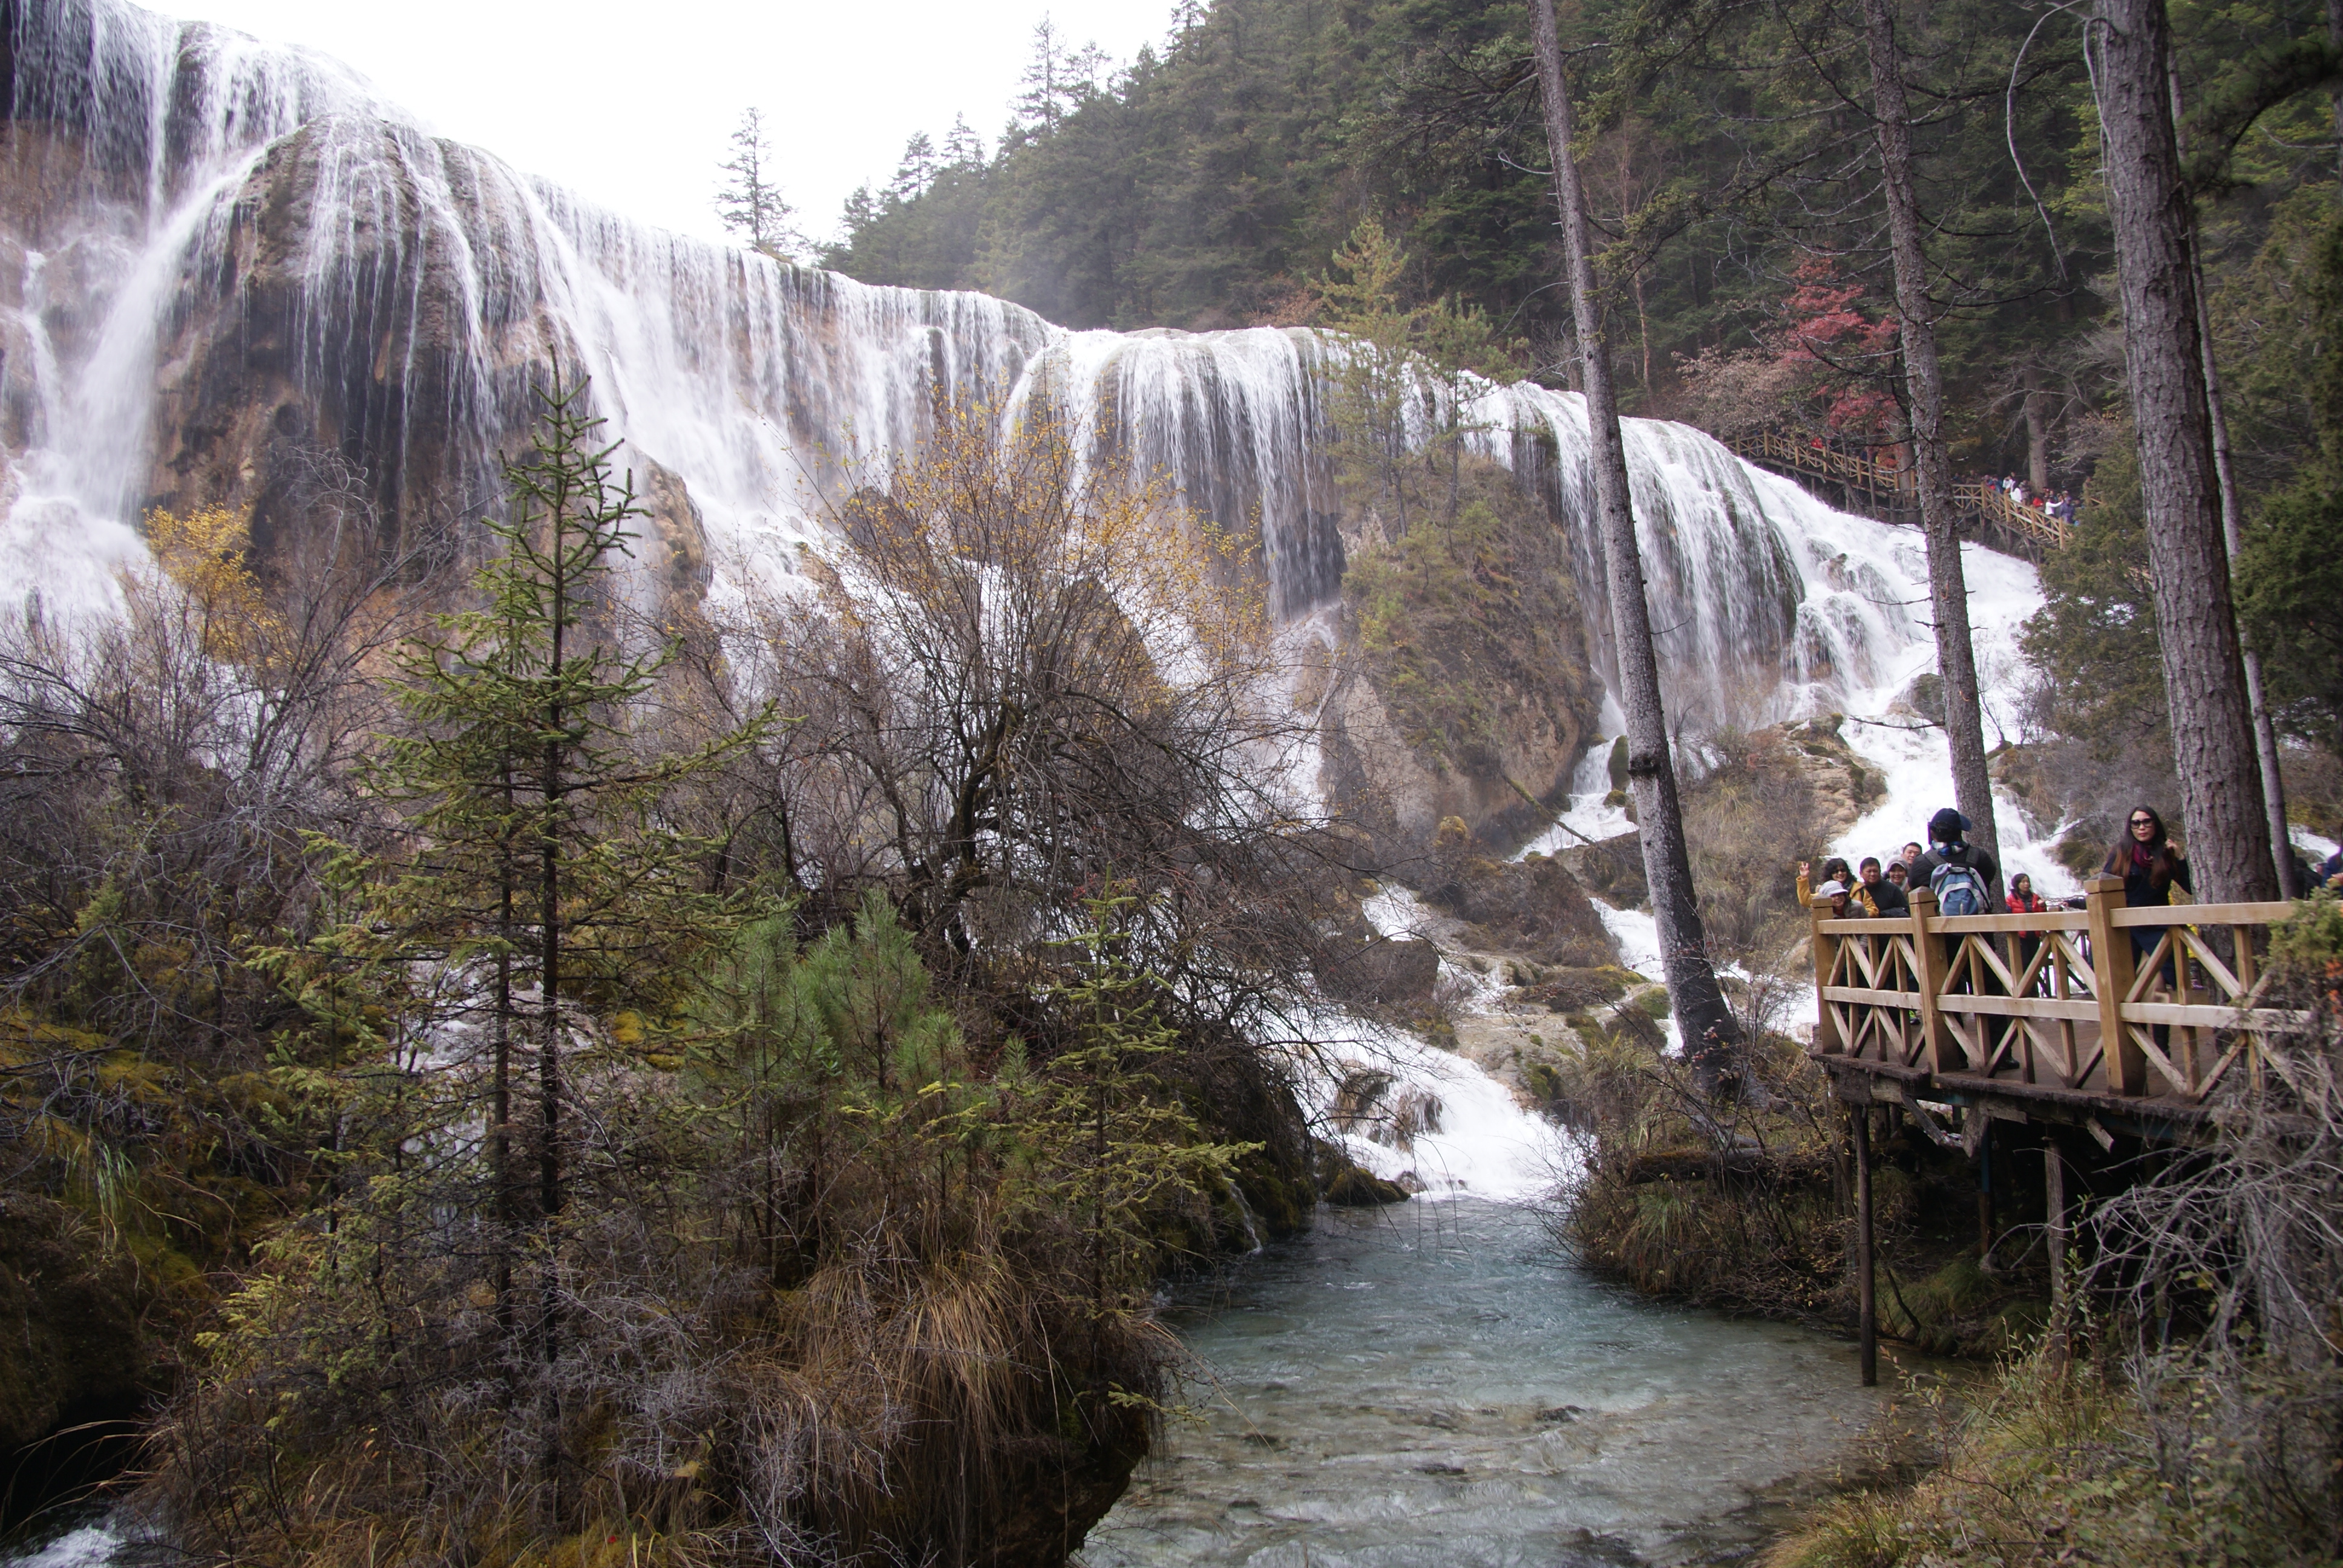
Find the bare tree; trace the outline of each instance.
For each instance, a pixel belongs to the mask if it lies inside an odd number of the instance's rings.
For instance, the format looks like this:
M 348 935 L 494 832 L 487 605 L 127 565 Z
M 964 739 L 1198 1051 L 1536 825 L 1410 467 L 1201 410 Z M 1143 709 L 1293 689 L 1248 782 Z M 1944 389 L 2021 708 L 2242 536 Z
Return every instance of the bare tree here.
M 1689 862 L 1650 619 L 1604 322 L 1604 300 L 1596 284 L 1585 204 L 1572 148 L 1572 114 L 1552 0 L 1534 0 L 1537 64 L 1584 380 L 1595 505 L 1602 541 L 1628 744 L 1627 771 L 1669 994 L 1704 1090 L 1713 1094 L 1723 1085 L 1739 1030 L 1716 980 L 1708 952 Z
M 2268 899 L 2278 889 L 2230 590 L 2190 245 L 2190 207 L 2177 149 L 2168 85 L 2169 28 L 2163 0 L 2100 0 L 2089 27 L 2118 274 L 2167 707 L 2188 842 L 2209 900 Z
M 1004 429 L 990 398 L 940 399 L 927 446 L 866 467 L 832 518 L 849 548 L 821 570 L 818 595 L 759 606 L 756 639 L 784 710 L 801 719 L 782 739 L 797 773 L 787 829 L 795 874 L 830 900 L 881 889 L 941 972 L 975 990 L 1018 965 L 1046 962 L 1050 945 L 1112 886 L 1140 890 L 1129 940 L 1187 1002 L 1228 1025 L 1310 965 L 1318 873 L 1332 846 L 1296 772 L 1312 719 L 1292 707 L 1261 594 L 1228 546 L 1121 459 L 1086 462 L 1071 424 L 1039 399 Z

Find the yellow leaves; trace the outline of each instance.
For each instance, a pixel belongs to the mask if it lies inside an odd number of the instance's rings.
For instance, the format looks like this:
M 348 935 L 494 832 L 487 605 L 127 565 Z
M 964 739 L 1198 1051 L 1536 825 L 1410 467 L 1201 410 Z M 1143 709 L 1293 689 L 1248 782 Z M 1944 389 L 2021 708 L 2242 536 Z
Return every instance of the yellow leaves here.
M 147 544 L 165 579 L 183 596 L 187 608 L 196 619 L 201 648 L 208 657 L 250 667 L 265 663 L 285 631 L 281 621 L 267 606 L 259 583 L 246 561 L 250 548 L 250 513 L 215 504 L 181 516 L 159 508 L 149 511 L 145 521 Z M 140 582 L 135 575 L 126 586 L 135 597 L 161 585 Z

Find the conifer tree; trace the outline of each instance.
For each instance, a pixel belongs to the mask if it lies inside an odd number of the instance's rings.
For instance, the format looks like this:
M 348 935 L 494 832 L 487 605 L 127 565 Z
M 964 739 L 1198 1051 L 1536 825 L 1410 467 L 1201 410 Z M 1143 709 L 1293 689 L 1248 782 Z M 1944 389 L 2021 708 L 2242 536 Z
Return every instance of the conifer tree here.
M 749 898 L 704 893 L 699 869 L 709 847 L 666 824 L 663 804 L 679 786 L 759 739 L 770 721 L 764 713 L 689 754 L 662 757 L 635 731 L 636 710 L 674 654 L 672 645 L 629 652 L 612 645 L 613 581 L 639 515 L 630 478 L 618 478 L 582 380 L 566 384 L 556 372 L 527 455 L 505 466 L 511 513 L 484 525 L 505 548 L 476 577 L 480 606 L 445 616 L 398 657 L 397 699 L 410 729 L 385 739 L 366 781 L 404 820 L 406 850 L 339 856 L 336 878 L 352 892 L 353 912 L 311 947 L 302 999 L 340 1033 L 364 1040 L 391 1018 L 400 1039 L 423 1040 L 451 1021 L 479 1025 L 487 1041 L 484 1120 L 491 1282 L 513 1387 L 524 1337 L 538 1362 L 544 1468 L 560 1514 L 567 1474 L 557 1366 L 562 1352 L 563 1229 L 571 1147 L 567 1058 L 582 1041 L 611 1038 L 607 1020 L 626 1016 L 639 1031 L 669 1016 L 702 953 L 749 915 Z M 417 1127 L 390 1129 L 394 1143 L 444 1126 L 445 1107 L 432 1106 Z M 537 1275 L 534 1312 L 518 1298 L 514 1275 L 525 1266 Z M 529 1057 L 535 1067 L 533 1115 L 517 1114 Z
M 728 231 L 741 236 L 753 250 L 779 260 L 791 260 L 802 242 L 789 223 L 795 210 L 783 197 L 779 186 L 768 176 L 771 152 L 762 125 L 761 111 L 753 107 L 744 111 L 740 124 L 729 138 L 733 155 L 719 166 L 719 171 L 729 177 L 716 196 L 718 216 Z
M 1999 861 L 1999 842 L 1984 741 L 1978 680 L 1960 545 L 1953 506 L 1953 479 L 1946 443 L 1944 386 L 1939 359 L 1936 302 L 1931 298 L 1913 169 L 1911 119 L 1901 51 L 1888 0 L 1863 0 L 1863 25 L 1874 94 L 1873 115 L 1888 225 L 1908 413 L 1925 538 L 1933 620 L 1956 806 L 1971 824 L 1969 839 Z
M 2188 200 L 2171 112 L 2169 21 L 2163 0 L 2098 0 L 2093 23 L 2101 51 L 2095 76 L 2124 319 L 2126 357 L 2138 451 L 2167 699 L 2188 845 L 2207 897 L 2217 900 L 2265 899 L 2278 891 L 2222 526 L 2188 229 Z

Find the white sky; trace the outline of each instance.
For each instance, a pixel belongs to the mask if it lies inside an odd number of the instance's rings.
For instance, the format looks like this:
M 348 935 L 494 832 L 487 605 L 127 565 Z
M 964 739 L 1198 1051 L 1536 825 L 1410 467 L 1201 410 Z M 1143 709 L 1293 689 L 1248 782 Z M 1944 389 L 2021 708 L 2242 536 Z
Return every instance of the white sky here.
M 798 226 L 819 239 L 834 234 L 844 198 L 863 181 L 883 184 L 913 132 L 925 130 L 939 142 L 959 111 L 991 147 L 1032 47 L 1032 27 L 1046 11 L 1072 46 L 1092 40 L 1121 64 L 1167 31 L 1172 0 L 897 0 L 889 5 L 732 0 L 407 0 L 397 5 L 301 0 L 146 0 L 168 14 L 224 24 L 267 40 L 305 45 L 343 60 L 439 134 L 474 144 L 632 217 L 711 238 L 723 238 L 711 206 L 728 138 L 747 106 L 763 109 L 783 196 L 799 209 Z

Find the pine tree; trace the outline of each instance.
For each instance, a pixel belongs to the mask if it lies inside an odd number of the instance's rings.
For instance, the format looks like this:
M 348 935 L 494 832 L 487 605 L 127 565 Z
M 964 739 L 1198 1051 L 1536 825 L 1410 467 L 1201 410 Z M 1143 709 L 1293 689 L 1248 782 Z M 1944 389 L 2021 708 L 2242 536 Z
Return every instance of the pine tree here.
M 2102 44 L 2096 77 L 2125 330 L 2125 350 L 2137 434 L 2167 699 L 2189 853 L 2199 869 L 2200 894 L 2216 900 L 2267 899 L 2278 891 L 2222 526 L 2189 235 L 2188 201 L 2171 110 L 2169 22 L 2163 0 L 2099 0 L 2092 25 Z
M 789 222 L 796 210 L 783 199 L 779 186 L 769 177 L 769 147 L 762 125 L 761 111 L 753 107 L 745 111 L 740 123 L 730 137 L 732 156 L 718 166 L 729 178 L 716 196 L 717 212 L 727 231 L 741 236 L 753 250 L 779 260 L 792 260 L 794 251 L 803 248 L 803 241 Z
M 336 869 L 353 911 L 287 967 L 303 969 L 302 998 L 337 1033 L 363 1040 L 391 1021 L 397 1039 L 423 1040 L 457 1020 L 480 1024 L 488 1044 L 485 1151 L 492 1286 L 510 1366 L 526 1339 L 539 1367 L 544 1469 L 560 1513 L 568 1473 L 554 1369 L 562 1353 L 563 1222 L 572 1141 L 565 1062 L 578 1040 L 608 1035 L 601 1020 L 667 1018 L 702 953 L 749 914 L 747 898 L 704 893 L 699 869 L 709 847 L 668 826 L 663 803 L 685 782 L 759 739 L 770 719 L 761 714 L 697 751 L 661 759 L 632 728 L 635 710 L 673 656 L 672 645 L 628 654 L 605 640 L 611 578 L 629 550 L 633 486 L 612 472 L 614 447 L 595 444 L 603 421 L 587 411 L 585 381 L 564 385 L 556 374 L 527 455 L 505 467 L 512 514 L 484 525 L 505 548 L 476 577 L 481 608 L 447 615 L 398 657 L 396 697 L 410 729 L 385 739 L 366 782 L 404 821 L 406 849 L 387 853 L 341 852 Z M 533 1125 L 521 1129 L 515 1103 L 529 1055 L 536 1069 Z M 526 1264 L 538 1285 L 528 1327 L 513 1276 Z M 436 1107 L 390 1141 L 437 1132 L 447 1118 Z
M 908 141 L 897 169 L 885 192 L 888 202 L 899 205 L 910 203 L 924 192 L 933 181 L 937 165 L 937 154 L 930 136 L 923 131 L 915 133 Z
M 944 141 L 942 150 L 943 160 L 948 166 L 964 169 L 979 169 L 984 166 L 986 156 L 983 141 L 969 126 L 963 114 L 956 114 L 953 124 Z
M 1863 0 L 1864 31 L 1874 92 L 1874 119 L 1886 210 L 1913 447 L 1924 528 L 1933 619 L 1956 807 L 1971 824 L 1970 839 L 1999 862 L 1999 843 L 1983 735 L 1978 680 L 1953 496 L 1936 327 L 1937 306 L 1929 297 L 1927 264 L 1914 181 L 1911 123 L 1904 70 L 1888 0 Z

